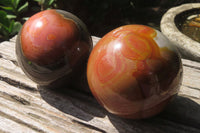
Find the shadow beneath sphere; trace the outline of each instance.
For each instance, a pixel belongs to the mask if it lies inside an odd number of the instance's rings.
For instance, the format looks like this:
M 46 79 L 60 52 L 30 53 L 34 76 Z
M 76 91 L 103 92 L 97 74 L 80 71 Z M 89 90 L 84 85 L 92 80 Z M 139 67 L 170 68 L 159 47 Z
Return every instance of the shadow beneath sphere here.
M 180 96 L 176 96 L 167 106 L 161 113 L 151 118 L 138 120 L 124 119 L 112 114 L 107 112 L 104 108 L 99 105 L 97 101 L 92 95 L 88 89 L 87 83 L 79 83 L 72 85 L 74 86 L 60 88 L 46 89 L 38 85 L 38 89 L 40 93 L 42 98 L 49 104 L 62 112 L 70 115 L 87 122 L 91 120 L 95 117 L 104 118 L 109 120 L 109 124 L 114 125 L 112 126 L 104 125 L 105 129 L 98 127 L 93 126 L 89 124 L 74 120 L 77 123 L 88 127 L 96 130 L 100 132 L 107 132 L 106 129 L 110 129 L 115 132 L 122 133 L 200 133 L 200 105 L 188 98 Z M 85 81 L 82 78 L 81 81 Z M 107 118 L 104 117 L 107 116 Z
M 109 118 L 114 127 L 118 130 L 119 133 L 129 133 L 133 132 L 140 133 L 200 133 L 200 105 L 197 103 L 193 101 L 188 98 L 180 96 L 178 96 L 171 102 L 170 102 L 163 112 L 153 117 L 147 119 L 137 120 L 126 119 L 120 118 L 111 114 L 108 115 Z
M 85 121 L 89 121 L 95 117 L 104 117 L 105 115 L 104 110 L 97 102 L 89 91 L 85 91 L 84 89 L 75 89 L 75 88 L 71 86 L 69 87 L 57 88 L 53 89 L 55 88 L 48 89 L 41 86 L 38 86 L 38 89 L 42 98 L 49 104 L 57 109 L 62 112 L 68 114 Z M 78 85 L 74 86 L 77 87 Z

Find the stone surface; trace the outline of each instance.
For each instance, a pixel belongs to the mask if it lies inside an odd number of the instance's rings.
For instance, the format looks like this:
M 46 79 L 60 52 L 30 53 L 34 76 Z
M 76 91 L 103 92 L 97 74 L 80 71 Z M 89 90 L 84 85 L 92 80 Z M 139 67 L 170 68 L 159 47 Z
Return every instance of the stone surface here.
M 191 60 L 200 61 L 200 43 L 197 42 L 193 40 L 187 36 L 180 32 L 176 26 L 174 21 L 176 16 L 181 13 L 185 11 L 197 8 L 200 8 L 200 3 L 192 3 L 188 4 L 185 4 L 175 7 L 172 8 L 167 11 L 163 16 L 161 22 L 161 30 L 164 35 L 167 36 L 170 41 L 176 45 L 180 52 L 183 58 L 186 58 Z

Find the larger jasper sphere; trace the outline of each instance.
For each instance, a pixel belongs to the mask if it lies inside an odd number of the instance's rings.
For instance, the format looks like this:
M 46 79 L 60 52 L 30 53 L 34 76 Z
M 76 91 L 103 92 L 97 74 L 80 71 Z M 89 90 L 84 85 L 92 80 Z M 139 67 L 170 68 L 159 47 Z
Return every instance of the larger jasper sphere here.
M 158 31 L 146 26 L 140 25 L 128 25 L 117 28 L 105 35 L 96 45 L 90 55 L 87 67 L 87 77 L 90 88 L 93 94 L 102 106 L 112 113 L 122 117 L 135 119 L 146 118 L 161 112 L 166 105 L 178 92 L 182 79 L 182 65 L 181 60 L 177 52 L 166 38 Z
M 92 47 L 92 43 L 91 38 L 88 32 L 84 23 L 78 18 L 72 14 L 68 12 L 60 10 L 47 10 L 38 13 L 34 15 L 29 19 L 25 23 L 22 28 L 17 38 L 16 51 L 18 62 L 21 67 L 24 71 L 27 76 L 40 85 L 45 86 L 52 85 L 57 86 L 62 83 L 71 82 L 70 79 L 76 75 L 80 75 L 80 72 L 83 72 Z

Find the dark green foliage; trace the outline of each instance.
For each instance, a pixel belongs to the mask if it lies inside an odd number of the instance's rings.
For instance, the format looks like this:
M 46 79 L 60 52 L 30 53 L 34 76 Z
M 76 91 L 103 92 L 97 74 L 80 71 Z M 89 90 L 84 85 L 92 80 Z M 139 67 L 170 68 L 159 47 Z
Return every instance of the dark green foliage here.
M 4 39 L 8 39 L 9 37 L 10 36 L 11 36 L 17 33 L 21 27 L 21 23 L 17 21 L 11 20 L 8 19 L 7 16 L 6 12 L 2 11 L 0 11 L 0 33 L 3 37 Z
M 28 6 L 28 2 L 23 2 L 22 4 L 22 0 L 1 0 L 0 3 L 0 10 L 0 39 L 3 40 L 7 40 L 12 36 L 16 34 L 20 29 L 22 25 L 21 22 L 26 18 L 21 18 L 21 14 L 23 14 L 26 10 L 27 12 Z
M 0 8 L 6 12 L 7 12 L 7 15 L 8 19 L 14 19 L 19 20 L 20 15 L 26 11 L 27 11 L 28 7 L 28 2 L 26 1 L 27 2 L 23 2 L 23 0 L 1 0 L 0 3 Z
M 38 2 L 39 6 L 40 4 L 41 10 L 51 9 L 52 8 L 56 8 L 56 0 L 34 0 L 34 1 Z M 67 2 L 67 1 L 66 0 L 66 2 Z

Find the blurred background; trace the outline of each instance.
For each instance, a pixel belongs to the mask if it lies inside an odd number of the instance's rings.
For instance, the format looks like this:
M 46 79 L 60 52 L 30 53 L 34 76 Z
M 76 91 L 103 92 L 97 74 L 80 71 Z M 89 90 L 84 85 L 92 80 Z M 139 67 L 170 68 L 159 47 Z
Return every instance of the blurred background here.
M 120 26 L 128 24 L 142 24 L 150 26 L 159 30 L 160 28 L 160 21 L 163 15 L 169 8 L 180 5 L 186 3 L 195 3 L 200 2 L 200 0 L 0 0 L 0 41 L 7 40 L 13 36 L 17 34 L 23 24 L 29 17 L 38 12 L 42 10 L 51 9 L 61 9 L 72 13 L 81 19 L 87 26 L 90 33 L 95 36 L 101 37 L 110 31 Z

